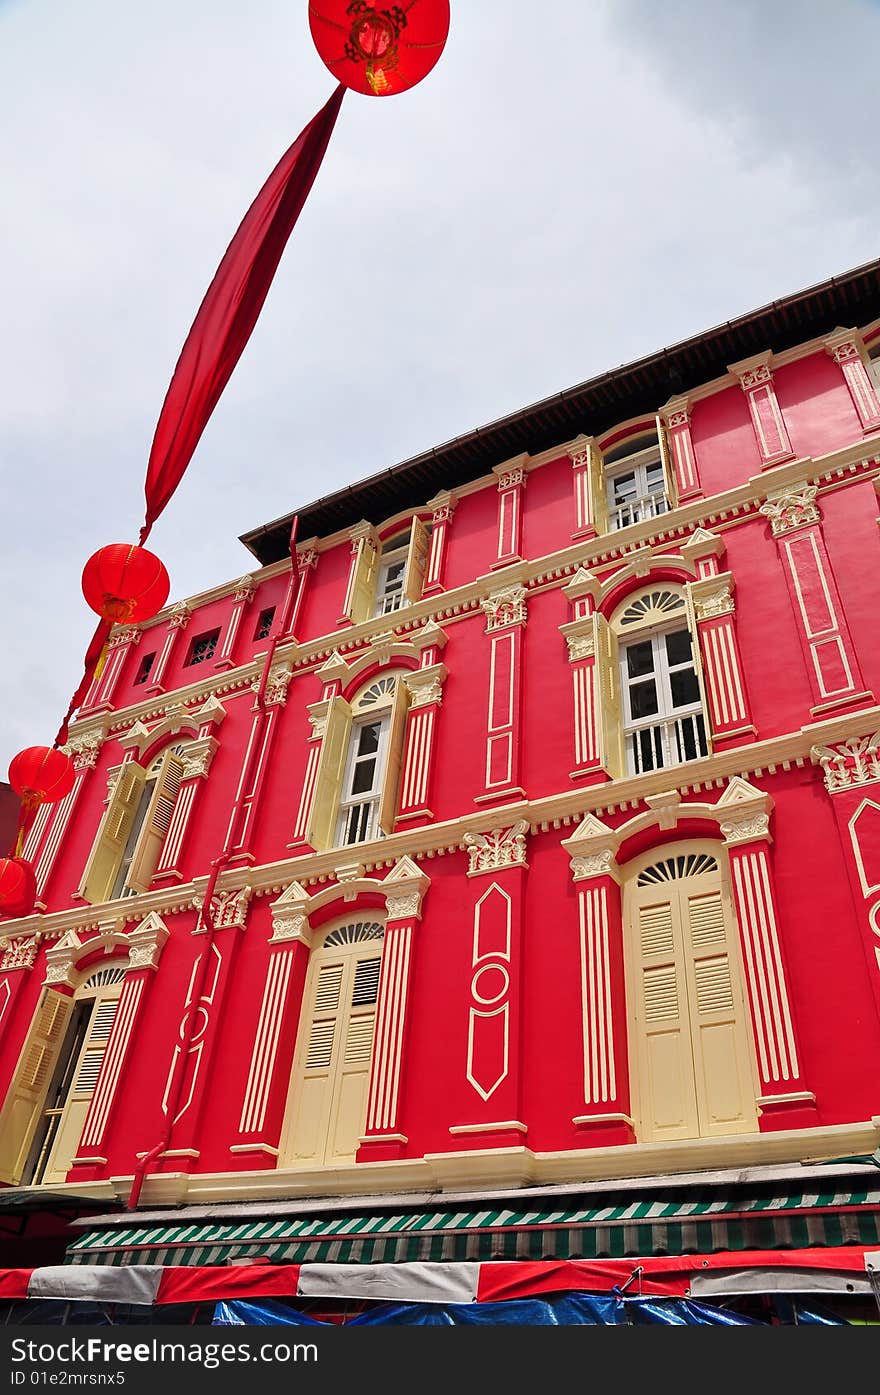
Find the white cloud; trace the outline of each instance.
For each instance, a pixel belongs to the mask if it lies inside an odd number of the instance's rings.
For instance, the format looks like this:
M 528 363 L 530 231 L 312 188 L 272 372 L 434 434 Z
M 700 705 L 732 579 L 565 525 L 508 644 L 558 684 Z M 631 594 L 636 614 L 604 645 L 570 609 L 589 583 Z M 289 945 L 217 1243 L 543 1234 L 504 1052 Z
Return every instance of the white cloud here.
M 536 11 L 526 0 L 454 0 L 450 46 L 432 76 L 412 93 L 380 103 L 348 95 L 327 157 L 252 339 L 178 493 L 152 535 L 180 597 L 242 573 L 249 563 L 237 533 L 544 395 L 876 255 L 877 191 L 860 169 L 874 141 L 864 108 L 879 15 L 853 0 L 777 0 L 774 5 L 635 0 L 568 1 Z M 2 129 L 0 456 L 4 524 L 0 768 L 21 745 L 50 741 L 78 676 L 91 619 L 78 592 L 83 560 L 102 543 L 134 536 L 141 519 L 143 477 L 154 424 L 179 349 L 223 250 L 266 173 L 333 88 L 309 38 L 305 0 L 191 0 L 134 7 L 107 0 L 49 7 L 21 0 L 0 7 L 0 113 Z

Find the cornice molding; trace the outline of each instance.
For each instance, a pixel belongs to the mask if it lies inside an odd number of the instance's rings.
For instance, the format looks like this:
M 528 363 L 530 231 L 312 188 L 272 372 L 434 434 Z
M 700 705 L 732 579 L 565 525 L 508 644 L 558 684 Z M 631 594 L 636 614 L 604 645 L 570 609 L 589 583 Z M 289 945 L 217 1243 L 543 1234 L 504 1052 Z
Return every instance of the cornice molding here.
M 697 530 L 714 531 L 744 516 L 757 517 L 760 504 L 793 484 L 817 484 L 821 498 L 823 481 L 829 484 L 847 473 L 880 474 L 880 437 L 860 441 L 821 457 L 795 459 L 756 475 L 741 485 L 705 500 L 701 498 L 668 513 L 574 545 L 538 559 L 525 560 L 480 576 L 464 586 L 423 599 L 394 614 L 394 632 L 400 643 L 416 642 L 414 633 L 428 624 L 442 626 L 481 610 L 482 601 L 504 587 L 523 585 L 529 590 L 549 582 L 569 583 L 580 568 L 587 571 L 630 563 L 636 552 L 644 564 L 649 549 L 669 550 L 670 544 L 683 552 Z M 101 725 L 108 736 L 125 730 L 132 722 L 162 717 L 169 705 L 202 702 L 213 694 L 234 697 L 247 690 L 262 668 L 261 658 L 239 668 L 203 677 L 166 695 L 165 700 L 150 699 L 106 714 Z M 289 661 L 295 675 L 310 670 L 335 654 L 342 658 L 369 644 L 375 636 L 389 629 L 389 616 L 380 616 L 304 642 L 278 645 L 275 662 Z M 95 727 L 94 718 L 86 718 L 81 729 Z M 80 723 L 73 722 L 70 733 L 80 735 Z M 217 594 L 228 594 L 236 583 L 230 583 Z M 272 565 L 283 570 L 288 563 Z
M 661 768 L 640 776 L 580 788 L 534 800 L 523 799 L 492 810 L 479 810 L 452 820 L 404 830 L 356 848 L 364 874 L 392 867 L 403 856 L 415 861 L 468 851 L 467 834 L 481 837 L 525 820 L 532 835 L 579 823 L 588 813 L 596 816 L 629 811 L 673 790 L 683 796 L 726 787 L 735 776 L 747 781 L 812 764 L 814 750 L 872 735 L 880 729 L 880 706 L 873 706 L 744 747 L 719 752 L 681 766 Z M 114 918 L 120 922 L 140 922 L 152 912 L 163 915 L 192 910 L 194 899 L 206 880 L 203 875 L 193 881 L 132 896 L 118 902 L 80 906 L 3 923 L 3 937 L 18 939 L 38 934 L 47 939 L 101 925 Z M 218 881 L 218 890 L 226 893 L 249 886 L 255 897 L 278 895 L 296 881 L 304 888 L 337 876 L 340 849 L 311 853 L 277 862 L 224 871 Z

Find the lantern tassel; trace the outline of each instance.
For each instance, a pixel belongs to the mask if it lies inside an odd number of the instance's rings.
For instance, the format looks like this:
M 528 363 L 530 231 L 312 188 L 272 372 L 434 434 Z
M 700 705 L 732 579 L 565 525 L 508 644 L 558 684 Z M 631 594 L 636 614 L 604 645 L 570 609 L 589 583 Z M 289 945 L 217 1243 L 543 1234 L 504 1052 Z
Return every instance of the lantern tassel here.
M 99 656 L 95 665 L 93 681 L 97 681 L 101 678 L 106 662 L 107 656 L 109 649 L 109 639 L 103 646 Z

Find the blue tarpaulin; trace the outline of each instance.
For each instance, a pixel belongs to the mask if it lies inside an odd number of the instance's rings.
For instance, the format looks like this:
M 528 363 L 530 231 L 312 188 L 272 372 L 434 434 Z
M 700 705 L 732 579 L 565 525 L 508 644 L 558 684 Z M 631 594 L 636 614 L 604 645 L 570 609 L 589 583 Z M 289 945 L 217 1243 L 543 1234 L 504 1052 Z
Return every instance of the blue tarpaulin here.
M 541 1326 L 570 1325 L 642 1325 L 646 1324 L 724 1326 L 764 1325 L 757 1320 L 732 1311 L 685 1299 L 633 1299 L 604 1295 L 567 1294 L 546 1300 L 535 1299 L 463 1304 L 382 1304 L 349 1320 L 345 1325 L 474 1326 L 506 1325 Z M 287 1325 L 332 1326 L 315 1320 L 279 1301 L 268 1300 L 261 1303 L 230 1301 L 217 1303 L 213 1325 Z

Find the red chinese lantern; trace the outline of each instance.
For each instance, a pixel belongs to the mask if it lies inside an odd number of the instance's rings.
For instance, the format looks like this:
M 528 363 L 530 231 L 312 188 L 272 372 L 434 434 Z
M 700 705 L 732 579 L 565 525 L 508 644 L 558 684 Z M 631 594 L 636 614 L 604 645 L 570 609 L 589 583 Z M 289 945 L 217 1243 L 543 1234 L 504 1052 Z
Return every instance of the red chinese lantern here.
M 383 5 L 381 0 L 309 0 L 309 20 L 312 37 L 319 54 L 334 77 L 345 86 L 364 95 L 393 95 L 412 87 L 425 78 L 440 58 L 447 39 L 450 20 L 449 0 L 412 0 L 408 3 Z
M 24 750 L 14 757 L 9 766 L 8 777 L 9 783 L 19 796 L 25 814 L 32 812 L 39 804 L 56 802 L 66 796 L 73 787 L 75 772 L 72 760 L 62 751 L 44 746 L 35 746 Z
M 0 858 L 0 916 L 9 917 L 18 917 L 30 914 L 33 909 L 36 898 L 36 883 L 34 871 L 29 862 L 22 858 Z
M 158 557 L 143 548 L 129 544 L 111 544 L 102 548 L 87 561 L 82 576 L 82 589 L 87 603 L 99 616 L 112 623 L 136 622 L 152 618 L 163 608 L 170 590 L 170 581 L 166 568 Z

